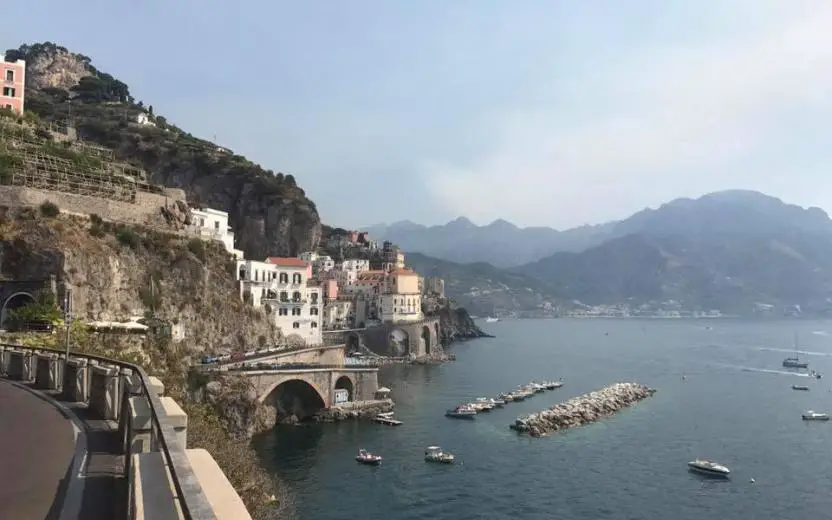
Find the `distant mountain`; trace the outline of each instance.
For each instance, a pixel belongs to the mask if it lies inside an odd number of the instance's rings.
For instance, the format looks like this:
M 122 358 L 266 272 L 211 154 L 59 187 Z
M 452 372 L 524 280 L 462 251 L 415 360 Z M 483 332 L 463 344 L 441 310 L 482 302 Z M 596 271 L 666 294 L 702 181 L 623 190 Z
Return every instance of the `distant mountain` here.
M 478 226 L 463 216 L 445 224 L 429 227 L 408 221 L 397 222 L 389 225 L 381 224 L 364 228 L 374 239 L 391 241 L 406 251 L 418 252 L 429 256 L 460 263 L 488 262 L 494 266 L 503 268 L 520 265 L 537 260 L 558 251 L 581 251 L 603 241 L 614 224 L 581 227 L 564 231 L 559 231 L 545 227 L 520 228 L 505 220 L 499 219 L 486 226 Z
M 561 252 L 514 270 L 540 279 L 562 299 L 575 299 L 587 304 L 641 303 L 651 301 L 676 300 L 689 309 L 719 308 L 725 312 L 749 313 L 757 303 L 779 307 L 798 305 L 806 312 L 827 313 L 832 307 L 832 222 L 823 210 L 816 208 L 805 209 L 756 192 L 735 190 L 714 193 L 695 199 L 677 199 L 654 210 L 644 210 L 613 226 L 606 241 L 579 253 Z
M 446 295 L 454 299 L 472 314 L 481 316 L 499 314 L 509 311 L 527 311 L 553 305 L 554 300 L 545 284 L 523 273 L 504 270 L 484 262 L 469 264 L 461 264 L 426 256 L 419 253 L 406 253 L 407 264 L 423 276 L 439 276 L 445 280 Z

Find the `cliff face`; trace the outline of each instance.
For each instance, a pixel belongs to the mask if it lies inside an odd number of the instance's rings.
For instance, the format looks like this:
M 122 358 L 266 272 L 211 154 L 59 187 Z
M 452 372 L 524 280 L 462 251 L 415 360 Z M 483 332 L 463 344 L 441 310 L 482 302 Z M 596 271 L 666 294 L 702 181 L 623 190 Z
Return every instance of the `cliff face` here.
M 49 219 L 30 209 L 15 210 L 0 208 L 0 278 L 16 280 L 39 279 L 54 275 L 59 285 L 65 283 L 72 289 L 74 314 L 82 320 L 125 321 L 132 317 L 154 315 L 171 326 L 176 340 L 197 351 L 238 348 L 276 342 L 280 333 L 261 312 L 242 304 L 233 274 L 233 262 L 220 244 L 130 228 L 115 228 L 104 223 L 94 224 L 85 218 L 62 215 Z
M 248 258 L 261 259 L 267 256 L 288 256 L 317 248 L 321 235 L 320 219 L 315 206 L 296 183 L 293 176 L 267 170 L 218 145 L 198 138 L 170 123 L 130 95 L 128 86 L 94 67 L 89 58 L 50 43 L 25 46 L 7 52 L 7 58 L 19 57 L 27 60 L 26 90 L 27 110 L 36 114 L 44 121 L 63 125 L 70 119 L 79 137 L 112 149 L 120 160 L 146 170 L 148 182 L 184 189 L 190 201 L 202 206 L 227 211 L 236 234 L 238 248 L 244 250 Z M 142 113 L 153 124 L 139 125 L 136 119 Z
M 444 347 L 454 342 L 477 338 L 493 337 L 480 329 L 468 313 L 466 309 L 459 306 L 451 300 L 445 299 L 432 299 L 426 298 L 423 302 L 423 312 L 430 317 L 440 317 L 440 342 Z

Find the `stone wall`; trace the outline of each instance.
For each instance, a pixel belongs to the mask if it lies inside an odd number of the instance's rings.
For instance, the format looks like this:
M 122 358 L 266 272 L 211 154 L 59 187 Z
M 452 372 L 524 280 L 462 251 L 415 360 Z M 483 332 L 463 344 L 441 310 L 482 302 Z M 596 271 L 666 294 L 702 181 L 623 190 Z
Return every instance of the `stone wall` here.
M 380 355 L 398 357 L 411 355 L 417 358 L 433 355 L 441 351 L 439 322 L 439 318 L 429 318 L 413 323 L 386 323 L 379 326 L 366 328 L 362 333 L 365 346 L 375 353 Z M 428 332 L 426 341 L 423 335 L 425 326 Z
M 39 190 L 31 188 L 15 186 L 0 186 L 0 206 L 13 207 L 38 207 L 44 202 L 49 201 L 57 205 L 63 212 L 84 215 L 96 214 L 106 221 L 128 224 L 150 225 L 150 226 L 163 224 L 160 208 L 165 207 L 179 201 L 185 201 L 185 192 L 180 189 L 165 189 L 165 194 L 159 194 L 137 191 L 135 202 L 131 203 L 63 192 Z

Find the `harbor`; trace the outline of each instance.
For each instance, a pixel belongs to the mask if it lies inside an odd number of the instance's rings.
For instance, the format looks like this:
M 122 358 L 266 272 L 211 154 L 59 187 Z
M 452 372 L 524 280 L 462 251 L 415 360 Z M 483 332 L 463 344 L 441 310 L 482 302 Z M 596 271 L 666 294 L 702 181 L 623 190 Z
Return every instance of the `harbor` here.
M 501 393 L 495 398 L 480 397 L 471 402 L 463 403 L 451 409 L 446 410 L 446 417 L 461 419 L 474 419 L 478 413 L 490 412 L 492 409 L 504 407 L 506 404 L 517 401 L 523 401 L 537 394 L 542 393 L 548 390 L 554 390 L 563 386 L 562 380 L 541 382 L 532 381 L 525 385 L 520 385 L 513 391 Z

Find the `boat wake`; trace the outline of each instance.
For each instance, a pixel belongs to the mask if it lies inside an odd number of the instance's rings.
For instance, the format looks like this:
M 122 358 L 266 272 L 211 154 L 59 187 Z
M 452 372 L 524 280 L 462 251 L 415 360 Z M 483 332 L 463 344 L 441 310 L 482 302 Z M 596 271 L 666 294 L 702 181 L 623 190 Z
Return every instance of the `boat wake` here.
M 827 336 L 829 334 L 825 331 L 812 331 L 812 334 L 815 335 L 823 336 Z
M 717 366 L 720 366 L 726 368 L 731 368 L 740 370 L 746 372 L 768 373 L 772 374 L 787 375 L 801 377 L 810 377 L 810 374 L 804 373 L 781 370 L 768 369 L 748 367 L 734 365 L 722 364 Z
M 832 356 L 832 353 L 828 352 L 803 351 L 801 350 L 796 351 L 793 349 L 771 348 L 765 347 L 761 347 L 757 350 L 763 351 L 793 353 L 797 352 L 799 354 L 817 356 Z

